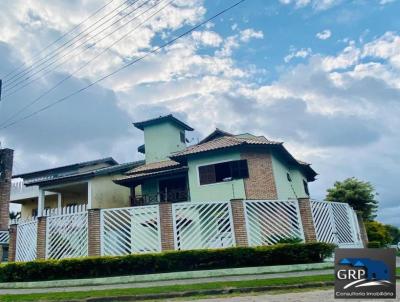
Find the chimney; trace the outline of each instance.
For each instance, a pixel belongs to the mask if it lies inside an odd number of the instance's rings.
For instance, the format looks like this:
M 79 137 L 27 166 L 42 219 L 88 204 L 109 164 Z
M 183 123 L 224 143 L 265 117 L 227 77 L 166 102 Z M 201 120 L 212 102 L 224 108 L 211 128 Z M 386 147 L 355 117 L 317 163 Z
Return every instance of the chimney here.
M 8 230 L 9 222 L 9 208 L 11 188 L 11 183 L 13 160 L 13 150 L 9 149 L 0 149 L 0 231 Z

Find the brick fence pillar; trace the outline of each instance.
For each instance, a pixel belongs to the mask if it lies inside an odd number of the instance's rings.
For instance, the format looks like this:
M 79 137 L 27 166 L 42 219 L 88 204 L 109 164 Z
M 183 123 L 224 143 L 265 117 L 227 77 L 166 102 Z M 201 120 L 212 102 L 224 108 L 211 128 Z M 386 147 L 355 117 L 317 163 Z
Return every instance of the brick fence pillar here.
M 10 202 L 11 182 L 13 162 L 13 150 L 9 149 L 0 149 L 0 231 L 7 231 L 9 227 L 9 206 Z
M 11 262 L 15 262 L 16 258 L 16 250 L 17 232 L 17 224 L 11 224 L 9 228 L 9 242 L 8 261 Z
M 299 198 L 298 200 L 301 219 L 305 238 L 305 242 L 317 241 L 315 228 L 312 216 L 311 203 L 309 198 Z
M 42 260 L 46 259 L 46 231 L 47 217 L 43 216 L 42 217 L 38 217 L 37 230 L 37 258 L 38 260 Z
M 160 213 L 160 223 L 161 241 L 161 245 L 162 251 L 173 250 L 175 249 L 174 240 L 173 220 L 172 213 L 172 203 L 160 203 L 159 207 Z
M 361 212 L 357 212 L 357 221 L 359 226 L 361 238 L 363 245 L 365 249 L 368 245 L 368 238 L 364 222 Z
M 245 216 L 244 201 L 241 199 L 233 199 L 229 202 L 231 202 L 232 216 L 234 229 L 234 233 L 236 242 L 236 246 L 242 247 L 249 246 L 248 242 L 246 225 Z
M 100 222 L 100 218 L 101 210 L 99 209 L 89 209 L 88 212 L 88 256 L 101 256 L 101 237 Z

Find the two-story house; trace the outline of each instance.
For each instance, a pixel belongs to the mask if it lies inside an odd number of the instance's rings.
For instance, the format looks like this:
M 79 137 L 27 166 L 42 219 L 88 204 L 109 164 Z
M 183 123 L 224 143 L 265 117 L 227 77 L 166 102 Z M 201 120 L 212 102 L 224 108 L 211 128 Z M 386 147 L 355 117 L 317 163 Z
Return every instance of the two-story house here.
M 271 141 L 262 136 L 255 136 L 247 133 L 236 135 L 217 129 L 210 134 L 197 144 L 190 146 L 186 146 L 186 132 L 194 129 L 171 115 L 168 115 L 146 121 L 134 123 L 135 127 L 143 131 L 145 144 L 139 147 L 138 151 L 145 154 L 145 164 L 134 168 L 126 172 L 124 176 L 113 182 L 131 189 L 131 205 L 141 205 L 162 202 L 230 200 L 235 199 L 293 199 L 309 196 L 308 182 L 314 181 L 317 174 L 308 164 L 295 159 L 285 148 L 281 142 Z

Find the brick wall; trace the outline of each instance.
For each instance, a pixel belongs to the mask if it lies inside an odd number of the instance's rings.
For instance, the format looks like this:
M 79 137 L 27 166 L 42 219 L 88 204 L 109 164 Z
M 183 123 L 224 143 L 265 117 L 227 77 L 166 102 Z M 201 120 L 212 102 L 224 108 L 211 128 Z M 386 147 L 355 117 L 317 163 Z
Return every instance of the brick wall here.
M 315 241 L 317 240 L 316 235 L 312 214 L 310 199 L 306 198 L 301 198 L 299 199 L 298 199 L 301 218 L 302 223 L 304 232 L 305 240 L 306 242 Z
M 175 250 L 174 243 L 173 221 L 172 212 L 172 204 L 170 203 L 160 203 L 159 207 L 160 211 L 160 223 L 161 239 L 161 243 L 162 251 L 171 250 Z
M 100 256 L 101 254 L 101 238 L 100 231 L 101 233 L 100 226 L 100 209 L 91 209 L 89 210 L 88 211 L 88 255 L 91 256 Z
M 270 153 L 266 153 L 266 151 L 246 151 L 241 154 L 241 159 L 246 159 L 248 163 L 249 173 L 249 178 L 244 179 L 245 190 L 247 199 L 268 199 L 272 200 L 277 199 L 277 191 L 272 166 L 272 157 Z
M 10 235 L 9 242 L 8 261 L 10 262 L 14 262 L 16 257 L 16 249 L 17 231 L 17 225 L 15 224 L 11 225 L 10 224 L 9 231 L 9 237 Z
M 9 207 L 11 187 L 11 183 L 13 160 L 13 150 L 9 149 L 0 149 L 0 209 L 0 230 L 8 230 L 9 218 Z
M 233 199 L 231 202 L 232 215 L 233 221 L 236 244 L 236 246 L 248 246 L 248 242 L 246 226 L 244 208 L 243 200 Z
M 46 259 L 46 227 L 47 217 L 43 216 L 44 217 L 38 217 L 37 232 L 37 259 L 40 260 Z

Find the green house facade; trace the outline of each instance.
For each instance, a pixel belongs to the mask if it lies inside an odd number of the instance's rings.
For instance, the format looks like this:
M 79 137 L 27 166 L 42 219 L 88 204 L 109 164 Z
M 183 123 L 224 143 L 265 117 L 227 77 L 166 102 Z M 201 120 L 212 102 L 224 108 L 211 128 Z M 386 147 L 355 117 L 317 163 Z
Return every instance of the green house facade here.
M 217 129 L 195 145 L 187 146 L 186 132 L 194 129 L 171 115 L 169 115 L 133 124 L 143 132 L 145 144 L 138 148 L 138 152 L 145 153 L 145 164 L 127 171 L 123 177 L 113 180 L 117 184 L 130 188 L 132 206 L 165 202 L 191 201 L 195 202 L 208 201 L 223 201 L 235 199 L 271 200 L 304 198 L 309 197 L 308 183 L 315 180 L 317 173 L 311 168 L 309 164 L 295 159 L 286 149 L 281 142 L 271 141 L 262 136 L 257 136 L 250 134 L 242 134 L 236 135 Z

